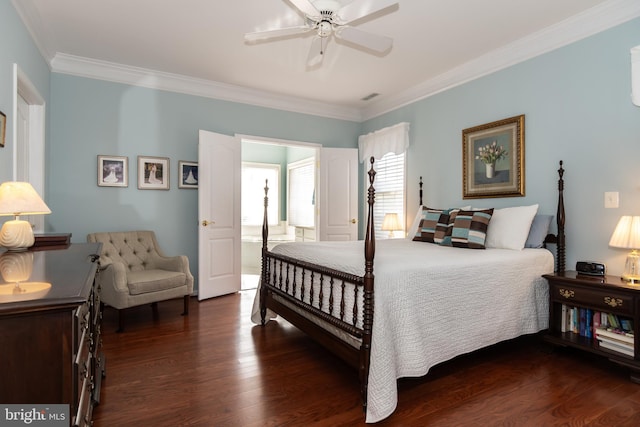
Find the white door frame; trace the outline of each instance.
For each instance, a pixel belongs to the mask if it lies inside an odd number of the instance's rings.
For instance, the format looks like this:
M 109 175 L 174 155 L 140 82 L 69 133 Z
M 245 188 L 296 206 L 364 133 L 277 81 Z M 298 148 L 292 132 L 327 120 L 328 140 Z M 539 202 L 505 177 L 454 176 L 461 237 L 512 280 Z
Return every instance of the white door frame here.
M 45 200 L 45 102 L 37 89 L 18 65 L 14 63 L 13 70 L 13 128 L 12 141 L 14 141 L 13 152 L 13 180 L 30 182 L 39 195 Z M 19 121 L 18 108 L 19 97 L 23 98 L 28 105 L 28 117 L 26 117 L 25 132 L 19 134 L 18 127 L 22 125 Z M 26 218 L 34 227 L 35 232 L 44 232 L 44 215 L 36 215 Z M 22 134 L 25 137 L 23 141 Z

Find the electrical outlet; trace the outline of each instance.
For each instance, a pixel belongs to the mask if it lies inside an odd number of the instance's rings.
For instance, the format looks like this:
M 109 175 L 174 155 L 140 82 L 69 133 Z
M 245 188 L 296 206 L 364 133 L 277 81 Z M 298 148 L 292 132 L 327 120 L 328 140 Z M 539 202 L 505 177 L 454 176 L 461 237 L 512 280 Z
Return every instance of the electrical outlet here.
M 604 207 L 607 208 L 618 208 L 619 206 L 619 192 L 605 192 L 604 197 Z

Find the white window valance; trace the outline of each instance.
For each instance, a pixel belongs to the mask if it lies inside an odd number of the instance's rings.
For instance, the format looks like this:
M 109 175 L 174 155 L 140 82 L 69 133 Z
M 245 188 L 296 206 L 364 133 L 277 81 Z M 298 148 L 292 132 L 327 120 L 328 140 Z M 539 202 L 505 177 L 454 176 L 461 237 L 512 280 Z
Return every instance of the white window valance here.
M 385 154 L 389 153 L 400 154 L 406 151 L 409 146 L 409 123 L 404 122 L 388 127 L 363 135 L 359 136 L 359 148 L 360 162 L 363 162 L 373 156 L 373 157 L 380 160 Z

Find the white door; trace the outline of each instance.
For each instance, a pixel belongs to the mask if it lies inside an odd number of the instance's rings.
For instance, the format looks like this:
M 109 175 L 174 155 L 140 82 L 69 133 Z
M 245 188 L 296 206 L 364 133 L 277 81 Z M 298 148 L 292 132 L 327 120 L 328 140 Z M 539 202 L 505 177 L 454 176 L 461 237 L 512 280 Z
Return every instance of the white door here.
M 341 148 L 321 148 L 320 153 L 320 183 L 318 191 L 320 196 L 320 210 L 319 214 L 320 234 L 320 240 L 338 241 L 357 240 L 358 230 L 358 150 Z
M 200 130 L 199 135 L 199 178 L 198 187 L 199 218 L 198 222 L 199 256 L 198 299 L 200 300 L 239 291 L 241 286 L 241 148 L 240 141 L 233 137 Z

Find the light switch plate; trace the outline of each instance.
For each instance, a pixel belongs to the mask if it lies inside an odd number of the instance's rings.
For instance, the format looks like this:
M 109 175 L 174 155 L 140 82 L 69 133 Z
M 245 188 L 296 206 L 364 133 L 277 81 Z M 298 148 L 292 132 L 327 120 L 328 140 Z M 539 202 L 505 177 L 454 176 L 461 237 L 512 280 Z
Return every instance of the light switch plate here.
M 605 192 L 604 199 L 604 207 L 607 208 L 618 208 L 619 206 L 619 192 Z

